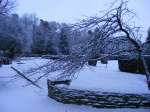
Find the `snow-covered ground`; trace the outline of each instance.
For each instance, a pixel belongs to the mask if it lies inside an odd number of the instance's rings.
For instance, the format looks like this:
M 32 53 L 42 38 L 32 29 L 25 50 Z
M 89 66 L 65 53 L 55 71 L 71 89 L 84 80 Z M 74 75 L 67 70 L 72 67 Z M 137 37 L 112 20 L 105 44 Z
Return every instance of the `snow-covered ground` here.
M 59 103 L 47 97 L 47 93 L 46 80 L 42 80 L 39 84 L 42 85 L 43 89 L 39 89 L 33 86 L 26 86 L 27 82 L 23 79 L 21 78 L 13 80 L 11 80 L 7 77 L 13 76 L 16 74 L 10 67 L 12 66 L 17 68 L 20 70 L 27 70 L 33 67 L 35 67 L 43 64 L 47 62 L 47 60 L 46 59 L 36 58 L 25 58 L 20 61 L 21 62 L 16 61 L 12 63 L 14 64 L 8 65 L 3 65 L 0 69 L 0 112 L 106 112 L 110 111 L 117 112 L 150 112 L 150 110 L 146 109 L 98 109 L 86 106 L 68 105 Z M 104 65 L 99 64 L 96 68 L 91 67 L 91 69 L 89 70 L 85 69 L 79 73 L 77 79 L 73 81 L 70 87 L 71 88 L 85 89 L 105 91 L 121 92 L 138 93 L 147 93 L 149 92 L 146 84 L 146 80 L 145 76 L 140 75 L 123 73 L 118 71 L 117 64 L 115 61 L 113 61 L 109 63 L 107 67 Z
M 146 93 L 150 94 L 150 92 L 148 89 L 146 82 L 146 76 L 138 74 L 128 73 L 120 72 L 118 69 L 118 62 L 116 61 L 110 61 L 107 66 L 99 63 L 97 67 L 91 67 L 91 69 L 85 69 L 81 71 L 78 75 L 77 79 L 72 82 L 70 88 L 79 89 L 83 89 L 97 91 L 111 92 L 128 93 L 136 93 L 140 94 L 142 93 Z

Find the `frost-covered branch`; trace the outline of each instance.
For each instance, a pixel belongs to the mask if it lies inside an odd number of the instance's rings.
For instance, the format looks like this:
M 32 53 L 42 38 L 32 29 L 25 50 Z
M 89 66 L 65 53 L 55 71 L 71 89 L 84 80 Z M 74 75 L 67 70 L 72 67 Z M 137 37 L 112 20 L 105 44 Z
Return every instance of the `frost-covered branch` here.
M 109 56 L 113 54 L 116 54 L 128 52 L 129 53 L 133 56 L 135 56 L 135 54 L 138 54 L 140 59 L 142 60 L 146 73 L 147 79 L 147 81 L 150 87 L 150 74 L 148 70 L 147 71 L 147 66 L 144 58 L 142 54 L 143 52 L 142 44 L 139 39 L 141 38 L 138 32 L 139 32 L 139 27 L 135 27 L 135 25 L 131 25 L 128 18 L 134 16 L 135 14 L 127 8 L 127 1 L 122 1 L 118 4 L 118 3 L 115 4 L 119 5 L 114 7 L 110 9 L 103 13 L 103 16 L 98 16 L 90 17 L 72 25 L 72 30 L 75 31 L 86 31 L 89 33 L 90 37 L 89 39 L 73 49 L 69 56 L 60 59 L 48 65 L 46 70 L 45 73 L 48 77 L 48 74 L 52 72 L 54 69 L 60 72 L 58 80 L 59 79 L 63 79 L 67 78 L 72 79 L 75 73 L 82 69 L 87 63 L 89 60 L 94 59 L 102 59 L 101 54 L 107 53 L 111 54 Z M 39 77 L 39 79 L 45 76 L 45 75 Z M 131 51 L 132 48 L 132 53 Z

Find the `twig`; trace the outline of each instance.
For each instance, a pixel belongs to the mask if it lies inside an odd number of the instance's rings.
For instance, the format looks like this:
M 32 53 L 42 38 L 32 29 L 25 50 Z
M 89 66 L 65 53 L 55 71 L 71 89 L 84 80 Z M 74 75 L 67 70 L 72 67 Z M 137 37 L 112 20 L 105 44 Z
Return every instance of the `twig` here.
M 27 77 L 22 73 L 20 71 L 13 67 L 10 68 L 12 69 L 19 75 L 23 78 L 25 79 L 33 85 L 38 88 L 42 89 L 40 86 L 35 83 L 33 82 L 35 81 L 33 81 Z

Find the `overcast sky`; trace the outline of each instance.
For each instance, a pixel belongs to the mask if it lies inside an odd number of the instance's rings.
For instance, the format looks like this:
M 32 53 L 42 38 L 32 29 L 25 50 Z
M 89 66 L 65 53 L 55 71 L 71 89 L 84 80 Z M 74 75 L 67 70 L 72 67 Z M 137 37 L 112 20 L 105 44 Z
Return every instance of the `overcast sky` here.
M 16 12 L 20 14 L 18 15 L 22 15 L 25 13 L 33 13 L 37 15 L 37 17 L 38 17 L 45 20 L 52 21 L 64 22 L 71 23 L 75 22 L 79 19 L 81 19 L 85 16 L 93 16 L 99 13 L 99 11 L 100 11 L 108 7 L 108 3 L 113 0 L 17 0 L 18 4 L 17 9 L 16 7 Z M 146 30 L 147 30 L 150 25 L 150 0 L 129 0 L 129 8 L 133 9 L 136 13 L 137 14 L 137 18 L 136 23 L 143 26 L 145 31 Z

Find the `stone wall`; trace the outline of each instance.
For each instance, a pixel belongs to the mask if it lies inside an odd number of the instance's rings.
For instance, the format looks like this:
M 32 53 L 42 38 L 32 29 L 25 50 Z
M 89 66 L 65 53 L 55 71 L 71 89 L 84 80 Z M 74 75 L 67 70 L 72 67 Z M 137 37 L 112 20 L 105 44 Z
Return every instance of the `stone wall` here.
M 97 92 L 80 90 L 70 89 L 63 87 L 58 86 L 51 84 L 51 81 L 48 81 L 48 96 L 53 99 L 59 102 L 61 102 L 65 104 L 71 104 L 84 105 L 88 105 L 99 108 L 150 108 L 150 94 L 145 94 L 141 95 L 135 94 L 123 94 L 119 93 L 101 92 Z

